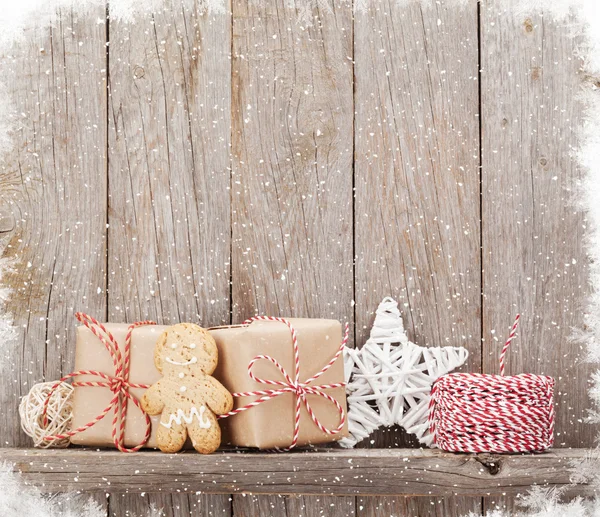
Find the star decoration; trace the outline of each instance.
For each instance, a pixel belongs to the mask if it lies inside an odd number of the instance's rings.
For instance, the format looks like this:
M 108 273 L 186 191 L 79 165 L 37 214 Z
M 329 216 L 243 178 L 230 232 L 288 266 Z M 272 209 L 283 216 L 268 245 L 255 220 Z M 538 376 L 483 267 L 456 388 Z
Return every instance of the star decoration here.
M 469 352 L 463 347 L 422 347 L 410 342 L 405 332 L 401 315 L 396 301 L 387 297 L 379 305 L 369 339 L 360 350 L 345 348 L 344 359 L 347 388 L 349 436 L 338 442 L 345 447 L 351 447 L 367 437 L 378 427 L 400 425 L 408 432 L 416 435 L 420 443 L 431 447 L 433 436 L 429 433 L 428 414 L 431 386 L 437 379 L 465 363 Z

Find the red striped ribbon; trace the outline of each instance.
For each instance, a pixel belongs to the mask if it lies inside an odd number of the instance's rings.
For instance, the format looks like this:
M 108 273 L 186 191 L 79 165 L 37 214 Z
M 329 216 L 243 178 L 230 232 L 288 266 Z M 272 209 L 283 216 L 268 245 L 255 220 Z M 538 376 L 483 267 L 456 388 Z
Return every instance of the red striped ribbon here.
M 61 383 L 71 378 L 83 375 L 90 375 L 103 379 L 99 381 L 76 381 L 71 384 L 75 387 L 100 387 L 110 389 L 114 395 L 109 404 L 101 413 L 89 422 L 73 430 L 61 434 L 43 437 L 48 441 L 68 438 L 90 428 L 100 421 L 112 410 L 114 414 L 112 425 L 112 437 L 116 448 L 122 452 L 136 452 L 146 444 L 151 435 L 151 422 L 149 416 L 141 407 L 139 400 L 129 392 L 130 388 L 149 388 L 149 385 L 133 383 L 129 381 L 130 367 L 130 353 L 132 332 L 137 327 L 147 325 L 155 325 L 153 321 L 142 321 L 131 324 L 128 328 L 123 353 L 121 352 L 119 344 L 112 334 L 102 324 L 92 317 L 84 313 L 78 312 L 74 316 L 93 333 L 105 347 L 111 357 L 115 371 L 114 376 L 95 370 L 81 370 L 73 372 L 61 378 L 51 389 L 44 403 L 43 413 L 43 423 L 47 426 L 47 409 L 50 398 Z M 128 400 L 132 401 L 145 417 L 146 425 L 146 433 L 141 443 L 132 448 L 125 448 L 124 443 L 124 437 Z
M 344 410 L 337 400 L 323 391 L 326 390 L 345 386 L 345 382 L 311 386 L 310 384 L 326 372 L 332 366 L 342 353 L 348 340 L 349 332 L 348 324 L 346 324 L 344 337 L 338 350 L 328 363 L 317 373 L 303 382 L 300 381 L 300 360 L 297 333 L 291 322 L 283 318 L 262 316 L 258 316 L 247 320 L 243 324 L 248 324 L 254 321 L 275 321 L 287 325 L 291 332 L 294 357 L 294 373 L 292 378 L 278 361 L 269 355 L 259 355 L 252 359 L 248 365 L 248 373 L 251 379 L 261 384 L 280 386 L 279 388 L 238 393 L 234 393 L 233 397 L 259 396 L 258 399 L 228 413 L 219 416 L 218 418 L 226 418 L 255 407 L 267 401 L 286 393 L 293 393 L 296 397 L 295 407 L 294 428 L 291 444 L 285 450 L 293 449 L 297 445 L 300 428 L 300 418 L 302 403 L 305 406 L 314 424 L 323 432 L 332 435 L 339 433 L 344 427 L 346 416 Z M 307 395 L 314 395 L 324 398 L 334 404 L 340 417 L 338 426 L 334 429 L 328 429 L 318 419 L 308 401 Z M 280 372 L 285 380 L 281 381 L 261 378 L 256 377 L 252 371 L 254 364 L 260 360 L 266 360 L 272 363 Z

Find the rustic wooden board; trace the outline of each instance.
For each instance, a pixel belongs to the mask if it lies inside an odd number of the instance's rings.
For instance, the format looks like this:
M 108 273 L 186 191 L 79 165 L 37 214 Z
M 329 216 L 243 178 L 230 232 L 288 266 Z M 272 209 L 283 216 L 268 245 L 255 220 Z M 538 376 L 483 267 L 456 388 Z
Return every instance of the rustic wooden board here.
M 437 3 L 435 7 L 423 9 L 418 3 L 405 4 L 386 0 L 357 15 L 355 21 L 355 80 L 356 100 L 355 131 L 355 183 L 356 313 L 357 345 L 365 342 L 373 320 L 373 312 L 383 297 L 390 295 L 399 301 L 410 337 L 420 345 L 441 346 L 465 346 L 470 352 L 468 371 L 480 370 L 480 336 L 479 143 L 477 63 L 477 4 L 472 0 L 465 9 Z M 431 500 L 387 500 L 368 498 L 359 503 L 358 515 L 379 515 L 382 508 L 399 515 L 430 514 Z M 378 432 L 366 446 L 385 447 L 416 446 L 416 439 L 395 428 Z M 447 515 L 462 515 L 464 509 L 481 511 L 477 501 L 458 499 L 440 503 Z
M 492 512 L 493 511 L 499 511 L 504 512 L 510 515 L 519 511 L 524 511 L 523 507 L 519 505 L 519 498 L 514 496 L 504 496 L 501 495 L 497 496 L 483 497 L 483 503 L 484 515 Z
M 530 514 L 532 510 L 524 505 L 524 499 L 519 496 L 498 496 L 483 497 L 483 501 L 484 515 L 489 515 L 494 511 L 501 511 L 508 515 L 518 515 L 520 512 L 529 511 Z M 560 497 L 560 501 L 563 503 L 567 503 L 578 497 L 577 490 L 573 490 L 570 494 L 567 494 Z
M 464 9 L 446 6 L 423 10 L 416 4 L 406 5 L 387 0 L 382 6 L 357 14 L 355 23 L 356 99 L 355 141 L 356 209 L 356 307 L 357 343 L 364 343 L 373 321 L 373 312 L 384 296 L 392 295 L 399 301 L 410 336 L 420 345 L 441 346 L 466 346 L 470 352 L 468 370 L 478 371 L 480 366 L 480 293 L 478 144 L 477 91 L 477 5 L 473 1 Z M 379 435 L 374 446 L 398 446 L 404 443 L 402 435 L 392 432 Z
M 237 517 L 253 517 L 257 515 L 269 515 L 287 517 L 355 517 L 355 497 L 309 496 L 260 495 L 247 495 L 243 496 L 234 496 L 233 515 Z
M 285 0 L 270 2 L 249 2 L 238 0 L 233 2 L 233 103 L 232 260 L 233 318 L 236 322 L 259 313 L 300 317 L 334 318 L 352 323 L 353 276 L 352 235 L 352 13 L 350 3 L 337 1 L 331 11 L 322 7 L 314 10 L 314 26 L 302 27 L 294 9 L 285 8 Z
M 107 517 L 120 517 L 124 515 L 135 517 L 145 517 L 149 515 L 152 509 L 163 511 L 162 516 L 167 517 L 188 517 L 192 515 L 200 517 L 231 517 L 231 507 L 228 496 L 216 494 L 207 495 L 197 494 L 184 495 L 173 493 L 147 493 L 143 495 L 122 493 L 113 493 L 110 497 L 110 502 Z
M 141 495 L 138 493 L 133 494 L 121 493 L 118 494 L 112 493 L 110 499 L 108 517 L 119 517 L 123 515 L 129 515 L 137 517 L 145 517 L 149 515 L 152 510 L 157 510 L 162 509 L 164 513 L 164 517 L 186 517 L 190 516 L 189 500 L 187 495 L 164 493 L 166 494 L 154 493 Z
M 232 285 L 233 321 L 238 322 L 257 313 L 284 316 L 333 318 L 353 323 L 352 190 L 352 3 L 336 0 L 328 10 L 322 2 L 307 18 L 284 1 L 262 2 L 233 1 L 233 70 L 232 143 L 233 155 L 232 198 Z M 270 507 L 278 508 L 266 513 L 297 515 L 292 509 L 301 507 L 303 515 L 319 514 L 323 509 L 322 501 L 305 497 L 298 507 L 298 501 L 271 497 L 257 499 L 234 496 L 234 515 L 261 515 Z M 353 509 L 353 504 L 343 509 L 344 514 Z
M 86 494 L 85 499 L 86 502 L 94 503 L 98 506 L 104 511 L 105 511 L 107 516 L 109 515 L 109 497 L 108 493 L 98 492 L 94 492 L 96 493 Z
M 230 322 L 230 207 L 227 192 L 230 182 L 230 108 L 231 76 L 229 63 L 231 17 L 225 14 L 203 16 L 197 7 L 188 11 L 175 2 L 156 15 L 138 19 L 134 23 L 110 22 L 109 117 L 109 319 L 113 321 L 131 321 L 150 318 L 160 323 L 197 322 L 206 327 Z M 173 493 L 166 497 L 141 496 L 112 497 L 110 508 L 113 515 L 139 514 L 152 504 L 173 516 L 186 515 L 200 508 L 206 514 L 230 515 L 231 504 L 227 496 L 208 497 Z
M 579 69 L 582 63 L 573 56 L 578 43 L 564 23 L 555 23 L 540 14 L 529 17 L 505 13 L 505 2 L 482 2 L 482 95 L 483 283 L 484 301 L 483 324 L 483 368 L 486 373 L 497 373 L 499 352 L 517 312 L 522 312 L 520 335 L 511 348 L 507 362 L 507 374 L 527 372 L 553 375 L 556 379 L 557 426 L 555 446 L 592 446 L 597 429 L 583 421 L 588 404 L 587 382 L 592 368 L 582 362 L 582 346 L 570 340 L 574 330 L 583 328 L 583 307 L 588 291 L 586 258 L 583 248 L 586 219 L 574 206 L 573 189 L 582 176 L 571 155 L 583 111 L 575 95 L 582 79 Z
M 0 448 L 0 460 L 15 464 L 15 468 L 22 472 L 23 479 L 47 492 L 76 490 L 86 492 L 105 487 L 113 494 L 126 492 L 132 494 L 145 492 L 222 494 L 227 493 L 327 495 L 331 496 L 374 495 L 443 497 L 452 495 L 485 496 L 500 494 L 511 496 L 524 492 L 533 484 L 555 487 L 570 483 L 569 462 L 585 458 L 588 451 L 584 449 L 557 449 L 537 455 L 461 455 L 426 449 L 368 449 L 342 450 L 328 449 L 280 454 L 225 451 L 206 456 L 191 452 L 172 455 L 149 451 L 128 456 L 113 450 L 97 451 L 72 448 L 64 450 L 43 450 Z M 244 496 L 234 496 L 234 507 L 240 512 L 259 511 L 242 503 Z M 582 484 L 571 488 L 571 493 L 591 495 L 593 486 Z M 368 502 L 376 508 L 372 503 L 387 504 L 372 497 Z M 303 504 L 308 508 L 310 503 L 307 499 Z M 111 507 L 117 498 L 112 495 Z
M 106 88 L 105 25 L 96 21 L 103 18 L 104 9 L 94 8 L 84 16 L 65 9 L 55 16 L 52 27 L 29 27 L 24 37 L 0 61 L 0 71 L 8 90 L 10 114 L 15 120 L 14 149 L 4 157 L 0 182 L 1 204 L 10 229 L 3 260 L 12 262 L 12 270 L 2 278 L 3 286 L 13 290 L 5 309 L 13 315 L 18 339 L 16 348 L 3 346 L 2 361 L 9 371 L 0 371 L 0 405 L 3 417 L 0 421 L 1 446 L 28 445 L 32 442 L 21 432 L 17 409 L 20 397 L 37 382 L 56 379 L 72 369 L 73 361 L 75 310 L 86 310 L 104 316 L 106 289 Z
M 109 316 L 112 321 L 131 321 L 140 315 L 163 322 L 200 321 L 206 326 L 229 323 L 230 228 L 228 187 L 230 180 L 229 166 L 230 112 L 230 66 L 224 66 L 230 51 L 230 19 L 227 15 L 201 16 L 197 10 L 185 11 L 172 7 L 151 18 L 139 19 L 135 24 L 111 23 L 109 133 L 110 228 L 109 233 Z
M 467 516 L 471 511 L 475 514 L 482 514 L 482 506 L 481 497 L 432 497 L 424 496 L 422 497 L 383 497 L 369 498 L 361 497 L 357 498 L 357 507 L 361 515 L 368 517 L 390 516 L 401 517 L 446 517 L 450 515 Z

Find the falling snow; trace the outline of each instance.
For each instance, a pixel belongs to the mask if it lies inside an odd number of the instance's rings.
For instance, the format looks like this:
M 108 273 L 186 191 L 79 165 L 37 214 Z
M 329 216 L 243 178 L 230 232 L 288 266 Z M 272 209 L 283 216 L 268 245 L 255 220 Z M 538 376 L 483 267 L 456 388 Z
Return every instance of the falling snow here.
M 573 35 L 581 41 L 578 53 L 583 59 L 587 78 L 579 95 L 586 108 L 586 116 L 580 135 L 580 145 L 575 156 L 586 177 L 579 191 L 579 200 L 587 215 L 586 246 L 592 261 L 590 276 L 592 291 L 586 316 L 586 330 L 578 329 L 577 338 L 586 342 L 588 353 L 588 360 L 599 368 L 591 380 L 590 396 L 593 406 L 588 414 L 590 423 L 600 423 L 600 202 L 600 80 L 600 2 L 576 0 L 503 0 L 506 7 L 519 15 L 543 10 L 545 16 L 568 25 Z M 31 487 L 26 487 L 8 465 L 1 465 L 0 470 L 0 515 L 18 514 L 34 517 L 56 517 L 61 516 L 104 517 L 105 513 L 96 503 L 70 495 L 48 499 Z M 6 53 L 15 45 L 27 38 L 26 29 L 34 25 L 45 26 L 54 22 L 56 9 L 72 6 L 72 0 L 21 0 L 5 3 L 0 11 L 0 48 Z M 522 515 L 543 517 L 572 516 L 591 516 L 600 514 L 600 501 L 577 498 L 569 502 L 561 503 L 562 491 L 537 488 L 522 498 Z M 14 327 L 12 315 L 6 312 L 5 306 L 11 295 L 11 290 L 3 286 L 3 277 L 12 271 L 13 263 L 6 259 L 0 259 L 0 376 L 5 378 L 14 366 L 14 352 L 19 334 Z M 0 80 L 0 153 L 11 152 L 11 136 L 25 117 L 15 113 L 6 87 Z M 115 0 L 110 2 L 110 19 L 134 22 L 137 16 L 150 12 L 161 12 L 166 0 Z M 332 0 L 286 0 L 287 8 L 296 10 L 297 22 L 303 29 L 316 25 L 319 13 L 334 13 Z M 572 466 L 575 482 L 587 481 L 600 489 L 597 458 L 591 456 L 584 463 Z M 185 7 L 198 5 L 201 10 L 215 14 L 226 13 L 226 2 L 222 0 L 182 0 Z M 379 0 L 354 0 L 355 16 L 367 15 Z M 104 0 L 80 0 L 76 6 L 82 12 L 105 6 Z M 424 9 L 438 9 L 440 0 L 395 0 L 399 6 L 418 1 Z M 487 514 L 491 517 L 505 517 L 510 514 L 499 508 Z M 472 0 L 447 0 L 460 8 L 471 4 Z M 163 512 L 153 506 L 149 511 L 149 517 L 159 517 Z M 246 122 L 251 124 L 254 108 L 248 104 Z M 276 277 L 286 283 L 289 271 L 279 271 Z M 443 27 L 443 21 L 436 17 L 436 27 Z M 252 250 L 248 249 L 244 255 L 250 260 Z M 102 294 L 103 288 L 94 286 L 98 295 Z M 323 135 L 322 129 L 316 129 L 317 138 Z M 258 268 L 257 263 L 249 263 L 249 267 Z M 291 235 L 285 235 L 283 240 L 289 240 Z M 265 180 L 265 189 L 271 185 Z M 471 229 L 464 229 L 464 235 Z

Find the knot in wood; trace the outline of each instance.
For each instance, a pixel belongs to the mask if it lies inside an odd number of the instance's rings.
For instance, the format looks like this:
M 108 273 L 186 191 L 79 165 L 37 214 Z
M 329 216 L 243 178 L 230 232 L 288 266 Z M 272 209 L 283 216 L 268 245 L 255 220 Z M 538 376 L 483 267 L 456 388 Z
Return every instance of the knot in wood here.
M 14 217 L 10 212 L 6 211 L 0 211 L 0 233 L 4 233 L 11 232 L 15 227 L 15 221 Z
M 497 475 L 500 471 L 500 458 L 498 457 L 487 455 L 480 455 L 475 457 L 476 461 L 478 461 L 488 472 L 491 476 Z

